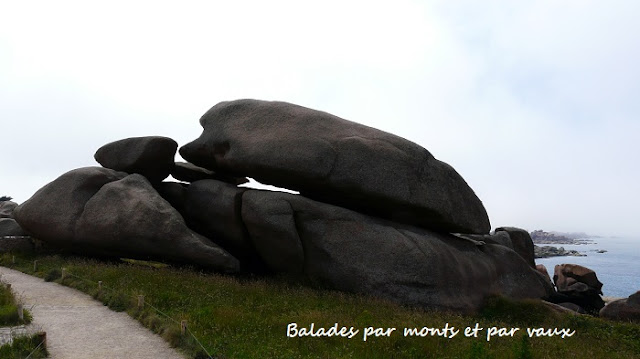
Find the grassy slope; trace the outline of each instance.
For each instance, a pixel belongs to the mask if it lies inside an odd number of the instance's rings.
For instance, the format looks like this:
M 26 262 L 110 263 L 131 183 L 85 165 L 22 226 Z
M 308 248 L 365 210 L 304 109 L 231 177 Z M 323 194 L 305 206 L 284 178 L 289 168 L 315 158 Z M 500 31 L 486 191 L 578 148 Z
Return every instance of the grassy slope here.
M 232 358 L 280 358 L 518 358 L 640 358 L 640 324 L 616 323 L 588 317 L 555 314 L 534 301 L 517 303 L 498 299 L 492 300 L 483 312 L 475 316 L 432 312 L 404 307 L 385 301 L 289 284 L 281 280 L 243 279 L 204 273 L 186 268 L 154 267 L 137 263 L 106 263 L 85 259 L 55 256 L 38 256 L 38 272 L 33 272 L 33 257 L 19 257 L 14 265 L 9 254 L 0 257 L 0 264 L 60 282 L 60 268 L 66 268 L 68 274 L 62 283 L 89 293 L 117 310 L 124 310 L 194 357 L 207 357 L 196 342 L 180 334 L 179 321 L 187 320 L 189 329 L 213 357 Z M 446 323 L 457 328 L 472 326 L 477 322 L 483 327 L 518 327 L 523 328 L 512 338 L 495 338 L 486 342 L 486 331 L 482 331 L 479 338 L 465 338 L 462 331 L 452 339 L 437 337 L 403 337 L 403 327 L 442 327 Z M 315 322 L 316 327 L 345 326 L 360 329 L 360 334 L 353 338 L 286 338 L 286 327 L 293 321 L 303 327 Z M 525 327 L 570 328 L 577 333 L 569 338 L 527 338 Z M 369 326 L 399 328 L 392 336 L 362 340 L 362 329 Z M 141 293 L 146 301 L 173 319 L 168 319 L 147 306 L 144 310 L 137 309 L 135 297 Z M 104 289 L 98 293 L 96 281 L 102 281 Z

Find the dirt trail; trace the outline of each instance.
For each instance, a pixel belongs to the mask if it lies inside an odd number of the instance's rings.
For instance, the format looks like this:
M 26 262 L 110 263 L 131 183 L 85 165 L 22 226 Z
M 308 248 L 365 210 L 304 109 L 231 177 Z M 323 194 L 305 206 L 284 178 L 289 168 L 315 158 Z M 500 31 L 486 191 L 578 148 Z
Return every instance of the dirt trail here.
M 114 312 L 89 296 L 76 290 L 53 283 L 4 267 L 0 267 L 1 280 L 10 283 L 16 294 L 33 315 L 33 324 L 46 332 L 48 350 L 52 359 L 147 359 L 184 359 L 185 357 L 172 348 L 162 339 L 144 327 L 125 313 Z

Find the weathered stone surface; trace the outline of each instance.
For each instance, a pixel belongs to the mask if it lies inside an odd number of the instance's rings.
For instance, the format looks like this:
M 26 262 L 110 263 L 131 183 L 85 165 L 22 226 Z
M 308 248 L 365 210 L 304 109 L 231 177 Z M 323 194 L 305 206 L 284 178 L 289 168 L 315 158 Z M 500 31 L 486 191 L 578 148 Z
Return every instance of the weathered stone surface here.
M 278 271 L 306 277 L 316 282 L 338 290 L 374 295 L 409 304 L 432 308 L 472 311 L 477 310 L 488 295 L 499 294 L 514 298 L 540 298 L 551 294 L 553 290 L 543 277 L 527 264 L 525 260 L 512 250 L 502 245 L 494 244 L 477 245 L 471 241 L 409 225 L 399 224 L 357 213 L 347 209 L 314 201 L 300 196 L 274 192 L 247 190 L 242 197 L 242 218 L 255 247 L 269 267 Z
M 142 175 L 132 174 L 123 179 L 106 184 L 86 203 L 84 210 L 78 219 L 75 231 L 77 245 L 82 245 L 87 249 L 105 254 L 138 258 L 159 259 L 194 264 L 215 269 L 224 272 L 237 272 L 240 264 L 234 257 L 206 238 L 188 229 L 182 217 L 175 209 L 156 192 L 148 181 Z
M 0 218 L 13 218 L 13 213 L 14 209 L 19 205 L 17 203 L 10 201 L 0 201 Z
M 558 303 L 558 305 L 567 309 L 568 309 L 573 312 L 580 314 L 586 314 L 586 312 L 583 308 L 578 305 L 574 303 L 568 302 L 564 302 L 562 303 Z
M 258 256 L 252 242 L 250 240 L 240 216 L 242 196 L 247 188 L 239 188 L 233 185 L 215 180 L 202 180 L 191 183 L 186 189 L 183 215 L 189 227 L 215 242 L 238 258 L 241 262 L 244 268 L 250 271 L 262 271 L 263 264 Z
M 603 285 L 598 279 L 596 273 L 592 270 L 583 266 L 574 264 L 561 264 L 554 267 L 554 281 L 559 292 L 570 290 L 569 287 L 573 284 L 577 282 L 583 283 L 589 287 L 594 289 L 597 293 L 602 294 L 601 289 Z
M 159 136 L 149 136 L 147 137 L 134 137 L 112 142 L 103 146 L 97 150 L 93 158 L 104 167 L 128 173 L 138 173 L 144 175 L 151 182 L 159 182 L 166 178 L 170 173 L 174 166 L 174 159 L 178 145 L 173 139 Z
M 588 268 L 574 264 L 561 264 L 555 266 L 553 279 L 557 289 L 557 293 L 551 301 L 558 303 L 565 302 L 573 303 L 583 308 L 586 312 L 590 313 L 597 314 L 604 305 L 604 302 L 601 297 L 602 291 L 602 283 L 598 280 L 595 272 Z
M 491 234 L 480 235 L 476 234 L 458 234 L 459 237 L 475 241 L 479 241 L 490 244 L 499 244 L 507 247 L 513 250 L 521 256 L 526 262 L 530 264 L 532 268 L 535 268 L 535 264 L 533 250 L 533 243 L 529 235 L 525 230 L 513 227 L 499 227 Z
M 540 273 L 553 285 L 554 285 L 550 275 L 549 274 L 547 269 L 546 266 L 545 266 L 541 264 L 537 264 L 535 268 Z
M 508 233 L 506 232 L 501 232 L 497 233 L 487 234 L 482 235 L 478 234 L 453 234 L 460 238 L 469 240 L 477 244 L 487 244 L 485 243 L 493 244 L 497 244 L 505 246 L 509 248 L 513 249 L 512 243 Z
M 88 201 L 104 184 L 124 178 L 127 174 L 109 169 L 98 167 L 86 167 L 67 172 L 39 190 L 28 200 L 17 207 L 14 212 L 15 218 L 22 228 L 37 238 L 56 246 L 72 246 L 75 235 L 76 222 Z
M 482 234 L 490 232 L 490 224 L 482 203 L 460 175 L 449 165 L 436 159 L 424 148 L 403 138 L 322 112 L 283 102 L 269 102 L 254 100 L 239 100 L 219 103 L 208 111 L 199 121 L 205 130 L 200 138 L 182 147 L 179 152 L 186 160 L 202 167 L 236 176 L 251 177 L 261 182 L 298 191 L 308 197 L 399 222 L 409 223 L 443 232 L 472 233 Z
M 511 240 L 514 251 L 524 258 L 531 267 L 536 268 L 534 250 L 534 245 L 532 239 L 530 235 L 526 230 L 518 228 L 512 227 L 500 227 L 495 230 L 496 234 L 503 232 L 507 232 Z
M 627 298 L 613 301 L 602 308 L 599 313 L 600 317 L 616 320 L 629 321 L 640 323 L 640 290 Z
M 546 306 L 554 311 L 554 312 L 562 314 L 583 314 L 585 313 L 583 309 L 576 305 L 572 303 L 562 303 L 558 304 L 543 300 L 542 299 L 542 303 Z M 569 305 L 567 306 L 564 305 Z
M 89 167 L 69 171 L 41 189 L 31 198 L 16 208 L 14 213 L 19 224 L 33 236 L 57 248 L 69 249 L 82 254 L 165 260 L 194 264 L 227 272 L 237 271 L 239 267 L 236 259 L 212 242 L 188 229 L 179 213 L 157 193 L 144 177 L 138 174 L 130 175 L 101 167 Z
M 180 183 L 174 182 L 161 182 L 161 183 L 152 184 L 156 190 L 160 195 L 164 199 L 181 214 L 184 213 L 186 197 L 187 189 L 188 185 Z
M 248 179 L 245 177 L 235 177 L 219 173 L 185 162 L 176 162 L 171 174 L 177 180 L 188 182 L 192 182 L 209 179 L 217 180 L 236 185 L 247 183 Z
M 0 218 L 0 237 L 7 236 L 23 236 L 28 235 L 13 218 Z

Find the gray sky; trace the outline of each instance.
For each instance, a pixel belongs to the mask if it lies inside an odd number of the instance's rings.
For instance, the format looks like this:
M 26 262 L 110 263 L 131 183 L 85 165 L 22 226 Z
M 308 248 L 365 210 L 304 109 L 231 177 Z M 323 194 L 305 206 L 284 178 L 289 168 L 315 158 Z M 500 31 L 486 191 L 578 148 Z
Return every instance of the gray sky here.
M 182 145 L 200 136 L 199 117 L 217 102 L 242 98 L 286 101 L 325 111 L 405 137 L 427 148 L 435 157 L 454 166 L 485 203 L 493 227 L 510 225 L 532 230 L 584 231 L 595 234 L 640 235 L 637 225 L 640 184 L 639 154 L 640 115 L 640 1 L 397 1 L 382 2 L 370 1 L 211 1 L 167 2 L 109 1 L 99 6 L 88 1 L 3 2 L 0 17 L 0 114 L 3 154 L 0 158 L 0 195 L 11 195 L 20 203 L 64 171 L 96 164 L 92 155 L 102 144 L 126 137 L 153 135 L 171 136 Z

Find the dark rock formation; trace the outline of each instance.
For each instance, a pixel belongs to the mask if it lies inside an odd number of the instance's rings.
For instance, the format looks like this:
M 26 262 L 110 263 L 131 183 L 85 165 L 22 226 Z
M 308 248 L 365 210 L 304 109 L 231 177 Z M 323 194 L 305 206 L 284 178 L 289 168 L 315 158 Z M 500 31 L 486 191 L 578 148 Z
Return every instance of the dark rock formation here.
M 535 263 L 533 253 L 533 244 L 529 235 L 525 230 L 513 227 L 498 227 L 494 233 L 486 235 L 460 234 L 456 236 L 478 242 L 503 245 L 513 250 L 517 253 L 533 268 L 535 268 Z
M 136 258 L 159 258 L 173 262 L 190 263 L 224 272 L 236 272 L 240 269 L 238 261 L 228 253 L 208 239 L 189 230 L 180 214 L 163 199 L 143 176 L 134 173 L 121 180 L 106 184 L 86 203 L 85 208 L 76 225 L 76 240 L 81 241 L 84 246 L 103 253 L 119 256 L 132 256 Z
M 535 263 L 534 254 L 534 247 L 532 239 L 527 231 L 523 229 L 512 227 L 500 227 L 495 230 L 496 234 L 502 232 L 506 232 L 508 233 L 512 243 L 512 247 L 516 253 L 523 257 L 532 268 L 536 267 Z
M 478 311 L 489 296 L 502 295 L 511 298 L 548 298 L 576 310 L 577 305 L 594 311 L 592 302 L 581 303 L 582 297 L 593 301 L 592 292 L 600 290 L 587 274 L 576 270 L 556 280 L 562 292 L 556 293 L 549 278 L 535 270 L 533 244 L 526 230 L 503 226 L 490 235 L 487 213 L 474 192 L 452 167 L 434 158 L 427 150 L 402 138 L 325 113 L 286 103 L 242 100 L 217 104 L 200 119 L 204 130 L 200 138 L 180 148 L 182 156 L 191 163 L 174 162 L 177 142 L 165 137 L 141 137 L 119 140 L 99 148 L 94 157 L 103 167 L 80 168 L 62 175 L 14 210 L 15 219 L 25 230 L 49 246 L 87 255 L 149 259 L 192 264 L 222 272 L 279 274 L 336 290 L 377 296 L 405 304 L 466 312 Z M 298 191 L 300 195 L 240 188 L 236 185 L 246 182 L 246 175 L 261 182 Z M 162 182 L 169 174 L 188 183 Z
M 602 308 L 599 313 L 601 317 L 616 320 L 628 321 L 640 323 L 640 290 L 627 298 L 613 301 Z
M 405 303 L 440 309 L 450 309 L 470 312 L 478 309 L 489 294 L 500 294 L 514 298 L 542 298 L 552 293 L 552 287 L 522 257 L 506 246 L 494 244 L 479 245 L 452 235 L 443 234 L 408 225 L 399 224 L 371 217 L 342 208 L 317 202 L 300 196 L 283 193 L 249 190 L 242 195 L 242 218 L 252 241 L 263 260 L 273 270 L 306 277 L 316 282 L 338 290 L 376 295 Z
M 580 314 L 587 314 L 587 313 L 583 308 L 576 304 L 571 302 L 561 302 L 563 303 L 558 303 L 558 305 L 567 309 L 573 312 Z
M 201 180 L 212 179 L 221 181 L 236 185 L 247 183 L 248 179 L 245 177 L 236 177 L 218 173 L 212 171 L 186 162 L 176 162 L 171 174 L 177 180 L 188 182 L 193 182 Z
M 185 197 L 185 205 L 182 214 L 190 228 L 211 239 L 241 260 L 244 269 L 251 271 L 263 271 L 264 266 L 251 241 L 242 221 L 241 214 L 241 207 L 242 195 L 247 189 L 237 187 L 227 183 L 214 180 L 202 180 L 194 182 L 186 188 Z
M 536 270 L 544 276 L 553 287 L 554 285 L 550 275 L 549 274 L 547 269 L 546 266 L 545 266 L 541 264 L 537 264 L 535 268 L 536 268 Z
M 13 218 L 13 213 L 14 209 L 19 205 L 17 203 L 10 201 L 0 201 L 0 218 Z
M 30 233 L 46 243 L 85 254 L 148 259 L 155 259 L 194 264 L 224 272 L 234 272 L 239 270 L 239 263 L 231 255 L 207 239 L 188 229 L 179 213 L 157 193 L 146 179 L 138 174 L 128 175 L 105 168 L 89 167 L 68 172 L 41 189 L 30 199 L 16 208 L 15 212 L 17 221 Z
M 179 153 L 188 161 L 213 171 L 254 178 L 260 182 L 298 191 L 308 197 L 400 222 L 409 223 L 443 232 L 473 233 L 482 234 L 489 232 L 490 224 L 484 207 L 473 191 L 452 167 L 436 159 L 425 149 L 403 138 L 322 112 L 283 102 L 269 102 L 253 100 L 240 100 L 218 103 L 199 120 L 204 129 L 200 138 L 182 147 Z
M 173 207 L 180 213 L 183 214 L 185 209 L 185 205 L 186 195 L 188 185 L 180 183 L 174 182 L 161 182 L 153 185 L 156 190 L 160 195 L 163 198 Z
M 65 247 L 74 245 L 72 241 L 75 236 L 76 223 L 88 201 L 104 184 L 124 178 L 127 174 L 109 169 L 97 167 L 87 167 L 70 171 L 62 175 L 36 192 L 31 198 L 17 207 L 14 212 L 14 216 L 21 227 L 39 239 L 55 246 Z
M 0 237 L 7 236 L 26 236 L 27 234 L 13 218 L 0 218 Z
M 557 289 L 557 298 L 553 301 L 557 303 L 566 302 L 575 303 L 589 313 L 597 314 L 604 305 L 604 302 L 601 297 L 602 291 L 602 283 L 598 280 L 595 272 L 588 268 L 574 264 L 561 264 L 555 266 L 553 279 Z
M 144 175 L 152 183 L 159 182 L 166 178 L 170 173 L 174 166 L 174 159 L 178 145 L 174 140 L 166 137 L 156 136 L 150 136 L 146 137 L 137 137 L 124 139 L 107 144 L 98 149 L 94 157 L 103 167 L 128 173 L 138 173 Z

